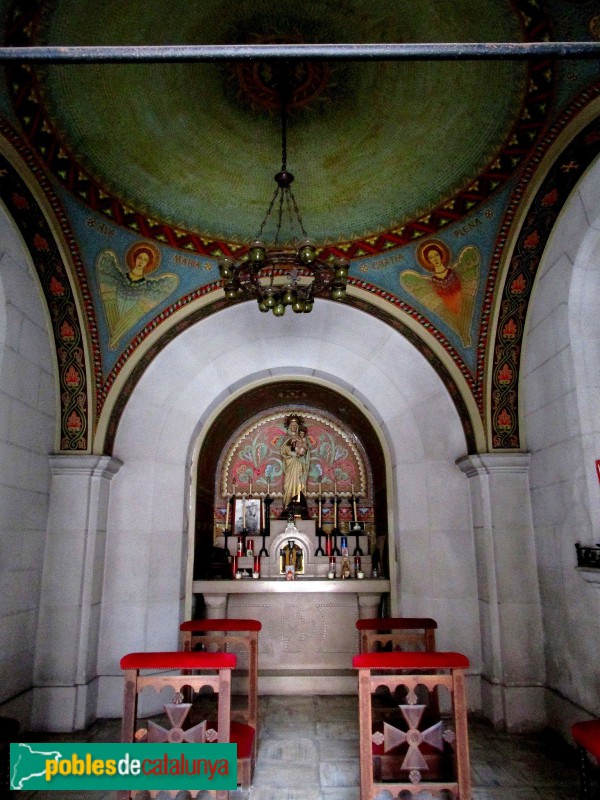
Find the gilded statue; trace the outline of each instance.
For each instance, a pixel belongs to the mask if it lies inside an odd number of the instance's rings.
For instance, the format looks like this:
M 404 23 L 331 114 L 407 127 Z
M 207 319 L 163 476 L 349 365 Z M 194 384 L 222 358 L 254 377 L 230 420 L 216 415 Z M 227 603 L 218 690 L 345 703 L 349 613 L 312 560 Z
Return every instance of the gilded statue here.
M 283 505 L 284 509 L 293 501 L 300 503 L 302 495 L 306 495 L 306 488 L 310 464 L 311 454 L 307 436 L 307 431 L 302 418 L 295 415 L 286 418 L 284 422 L 287 433 L 280 450 L 283 464 L 284 477 L 283 490 Z

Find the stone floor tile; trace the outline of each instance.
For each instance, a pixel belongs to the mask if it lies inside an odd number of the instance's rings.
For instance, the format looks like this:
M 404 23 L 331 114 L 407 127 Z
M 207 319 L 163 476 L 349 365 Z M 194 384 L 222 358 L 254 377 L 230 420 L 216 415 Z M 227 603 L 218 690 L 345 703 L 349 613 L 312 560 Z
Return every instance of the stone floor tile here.
M 282 789 L 300 787 L 307 789 L 319 788 L 319 778 L 318 765 L 315 763 L 311 765 L 305 764 L 299 765 L 284 763 L 263 762 L 259 760 L 256 764 L 254 774 L 253 785 L 256 789 L 261 788 L 275 788 Z
M 251 800 L 322 800 L 321 790 L 317 787 L 313 788 L 281 787 L 271 787 L 261 788 L 255 785 L 251 791 Z
M 549 787 L 542 789 L 537 788 L 536 800 L 579 800 L 579 789 L 574 787 Z M 597 797 L 598 795 L 591 794 L 591 797 Z
M 299 764 L 305 763 L 314 765 L 317 761 L 319 756 L 319 751 L 316 742 L 310 739 L 304 738 L 288 738 L 278 739 L 266 739 L 259 748 L 258 759 L 261 763 L 268 762 Z
M 348 739 L 358 740 L 359 733 L 358 730 L 358 722 L 356 726 L 345 722 L 332 721 L 328 722 L 316 722 L 316 732 L 319 739 L 337 740 Z
M 293 722 L 287 721 L 283 723 L 276 719 L 268 719 L 261 722 L 259 732 L 259 748 L 261 743 L 266 741 L 270 738 L 281 739 L 287 739 L 291 737 L 306 738 L 312 739 L 317 737 L 317 729 L 315 721 L 299 718 Z
M 319 759 L 328 761 L 355 759 L 359 758 L 359 745 L 358 736 L 354 739 L 319 739 L 318 743 Z
M 320 775 L 320 782 L 322 787 L 346 787 L 359 786 L 360 778 L 359 760 L 358 759 L 340 761 L 336 760 L 332 761 L 327 761 L 321 760 L 319 765 Z
M 360 789 L 358 785 L 357 786 L 347 787 L 322 787 L 322 800 L 360 800 Z

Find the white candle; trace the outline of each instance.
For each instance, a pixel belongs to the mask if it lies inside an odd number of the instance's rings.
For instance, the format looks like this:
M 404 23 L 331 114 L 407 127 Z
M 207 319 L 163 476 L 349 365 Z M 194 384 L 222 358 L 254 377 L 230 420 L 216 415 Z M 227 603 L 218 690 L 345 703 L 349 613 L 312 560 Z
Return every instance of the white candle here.
M 322 526 L 322 501 L 321 496 L 319 496 L 318 501 L 318 527 L 321 528 Z
M 226 496 L 226 510 L 225 529 L 229 528 L 228 527 L 229 521 L 229 511 L 230 501 L 228 496 Z
M 337 481 L 334 480 L 334 494 L 337 494 Z
M 249 484 L 249 495 L 252 496 L 252 482 L 250 479 Z
M 270 483 L 268 479 L 267 481 L 267 495 L 269 495 L 270 489 Z
M 246 502 L 245 495 L 243 499 L 242 510 L 242 528 L 245 529 L 246 527 Z

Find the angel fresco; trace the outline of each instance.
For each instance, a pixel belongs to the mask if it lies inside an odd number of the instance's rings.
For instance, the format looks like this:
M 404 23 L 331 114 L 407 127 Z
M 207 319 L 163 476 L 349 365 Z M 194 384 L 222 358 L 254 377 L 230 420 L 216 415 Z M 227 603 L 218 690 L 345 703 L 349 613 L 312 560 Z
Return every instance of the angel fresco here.
M 425 275 L 409 269 L 401 273 L 400 282 L 403 288 L 425 306 L 432 311 L 459 335 L 464 346 L 469 348 L 472 344 L 470 331 L 477 288 L 481 258 L 479 249 L 472 245 L 465 246 L 460 252 L 456 261 L 451 264 L 451 254 L 447 245 L 439 239 L 430 239 L 421 243 L 417 249 L 416 255 L 418 264 L 431 275 Z
M 125 258 L 127 270 L 122 267 L 115 252 L 108 248 L 99 253 L 96 263 L 96 272 L 109 330 L 109 347 L 112 351 L 117 348 L 121 338 L 131 327 L 175 290 L 179 282 L 178 275 L 166 273 L 156 277 L 147 277 L 159 267 L 161 255 L 157 247 L 150 242 L 137 242 L 127 250 Z

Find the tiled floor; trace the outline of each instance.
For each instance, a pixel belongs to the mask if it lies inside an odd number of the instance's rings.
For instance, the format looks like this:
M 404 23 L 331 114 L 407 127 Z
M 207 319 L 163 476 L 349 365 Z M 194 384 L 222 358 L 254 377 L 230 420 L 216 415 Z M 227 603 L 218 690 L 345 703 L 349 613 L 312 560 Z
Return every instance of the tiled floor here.
M 356 697 L 332 696 L 294 697 L 271 696 L 260 698 L 261 725 L 258 756 L 253 785 L 250 790 L 231 793 L 231 800 L 359 800 L 358 726 Z M 474 800 L 578 800 L 578 785 L 574 752 L 552 736 L 512 735 L 496 732 L 486 723 L 471 719 L 469 725 L 473 791 Z M 56 736 L 29 734 L 29 741 L 119 741 L 119 720 L 104 720 L 96 723 L 84 733 Z M 16 800 L 60 800 L 55 792 L 15 792 Z M 112 800 L 111 795 L 94 792 L 69 792 L 69 799 Z

